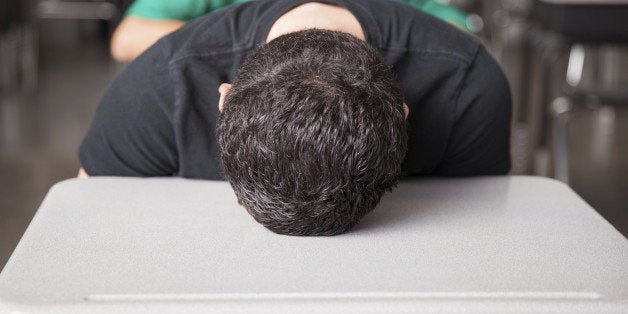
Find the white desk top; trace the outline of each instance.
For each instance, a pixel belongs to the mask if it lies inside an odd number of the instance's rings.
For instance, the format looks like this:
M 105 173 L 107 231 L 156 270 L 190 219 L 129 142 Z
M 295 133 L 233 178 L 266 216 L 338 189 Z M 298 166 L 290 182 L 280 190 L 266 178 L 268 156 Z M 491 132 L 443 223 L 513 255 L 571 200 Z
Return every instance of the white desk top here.
M 228 183 L 178 179 L 98 178 L 63 181 L 52 188 L 0 276 L 0 312 L 93 313 L 149 313 L 172 312 L 195 313 L 223 313 L 234 311 L 257 313 L 334 312 L 340 313 L 397 312 L 455 312 L 502 313 L 506 311 L 584 313 L 626 313 L 628 309 L 628 241 L 570 189 L 557 181 L 533 177 L 487 177 L 455 180 L 435 179 L 403 182 L 350 232 L 334 237 L 295 237 L 276 235 L 255 222 L 237 203 Z
M 538 0 L 538 1 L 550 4 L 557 5 L 588 5 L 592 6 L 599 5 L 628 5 L 628 0 Z

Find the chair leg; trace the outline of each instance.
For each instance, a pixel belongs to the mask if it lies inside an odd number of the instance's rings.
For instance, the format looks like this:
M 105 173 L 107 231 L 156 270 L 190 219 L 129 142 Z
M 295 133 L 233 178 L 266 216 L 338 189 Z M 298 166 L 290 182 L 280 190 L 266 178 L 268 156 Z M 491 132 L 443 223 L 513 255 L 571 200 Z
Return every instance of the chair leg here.
M 566 81 L 569 85 L 573 87 L 577 87 L 580 83 L 582 78 L 585 56 L 585 47 L 581 44 L 575 44 L 571 46 L 568 62 L 568 66 L 566 74 Z
M 572 102 L 567 97 L 558 97 L 551 104 L 552 135 L 551 148 L 553 160 L 554 178 L 555 178 L 569 185 L 569 164 L 567 138 L 567 126 L 569 119 L 569 114 L 571 113 L 573 106 Z

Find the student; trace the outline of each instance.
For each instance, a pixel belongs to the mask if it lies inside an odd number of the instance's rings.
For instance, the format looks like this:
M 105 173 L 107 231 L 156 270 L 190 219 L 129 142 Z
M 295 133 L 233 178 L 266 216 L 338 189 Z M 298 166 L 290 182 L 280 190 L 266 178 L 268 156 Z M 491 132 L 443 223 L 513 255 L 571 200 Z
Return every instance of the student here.
M 323 3 L 300 0 L 261 0 L 236 5 L 186 24 L 183 28 L 159 41 L 127 67 L 116 79 L 105 94 L 79 152 L 83 175 L 144 176 L 175 176 L 206 179 L 228 179 L 241 203 L 255 219 L 274 232 L 293 235 L 334 235 L 348 230 L 378 203 L 383 193 L 393 188 L 402 175 L 468 176 L 506 174 L 510 168 L 509 148 L 511 104 L 508 84 L 501 70 L 477 39 L 444 22 L 406 5 L 386 0 L 327 0 Z
M 127 62 L 131 61 L 162 37 L 178 29 L 186 22 L 208 13 L 230 5 L 250 1 L 248 0 L 136 0 L 127 11 L 125 16 L 114 32 L 111 42 L 111 53 L 114 59 L 121 62 Z M 441 3 L 435 0 L 397 0 L 447 21 L 462 29 L 469 31 L 467 15 L 450 5 Z

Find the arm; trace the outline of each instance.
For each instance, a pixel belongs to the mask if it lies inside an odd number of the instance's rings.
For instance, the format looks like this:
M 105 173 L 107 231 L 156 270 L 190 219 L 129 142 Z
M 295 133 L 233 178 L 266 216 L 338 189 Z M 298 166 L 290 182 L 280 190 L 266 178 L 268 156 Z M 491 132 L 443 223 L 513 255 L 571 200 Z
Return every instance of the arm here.
M 77 177 L 77 178 L 81 179 L 86 178 L 90 177 L 89 176 L 82 167 L 79 170 Z
M 461 84 L 455 111 L 455 122 L 450 135 L 444 158 L 437 168 L 436 174 L 452 176 L 479 175 L 498 175 L 508 173 L 511 167 L 510 150 L 511 100 L 509 85 L 499 66 L 481 45 L 474 61 L 467 70 L 466 77 Z
M 243 0 L 137 0 L 129 7 L 125 17 L 116 29 L 111 40 L 111 53 L 115 60 L 125 62 L 132 61 L 149 47 L 162 37 L 171 33 L 180 28 L 186 22 L 201 16 L 216 9 Z
M 169 19 L 150 19 L 128 14 L 122 21 L 116 29 L 112 37 L 110 50 L 112 55 L 115 60 L 123 62 L 128 62 L 134 59 L 162 37 L 178 29 L 185 23 L 184 21 Z
M 126 68 L 112 83 L 100 102 L 87 133 L 79 149 L 79 159 L 85 173 L 94 176 L 168 176 L 177 172 L 177 150 L 171 120 L 173 99 L 175 92 L 169 73 L 167 58 L 162 51 L 163 46 L 154 46 L 130 64 Z

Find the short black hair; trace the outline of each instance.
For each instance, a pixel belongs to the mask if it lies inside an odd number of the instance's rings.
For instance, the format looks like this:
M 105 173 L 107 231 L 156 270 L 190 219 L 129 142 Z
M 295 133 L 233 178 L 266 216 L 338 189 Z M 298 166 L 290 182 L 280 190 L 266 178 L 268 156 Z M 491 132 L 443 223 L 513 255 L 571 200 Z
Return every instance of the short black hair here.
M 407 136 L 402 92 L 391 71 L 379 53 L 367 43 L 348 34 L 334 31 L 313 29 L 283 35 L 260 47 L 244 62 L 225 101 L 223 112 L 219 116 L 216 131 L 224 174 L 232 186 L 239 201 L 255 219 L 273 232 L 290 235 L 332 235 L 344 232 L 354 226 L 362 217 L 376 206 L 384 192 L 391 190 L 397 183 L 401 175 L 401 167 L 407 148 Z

